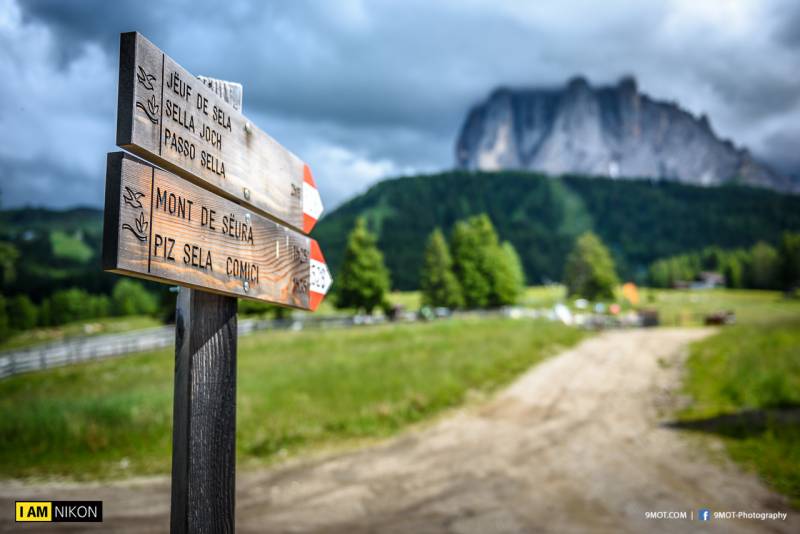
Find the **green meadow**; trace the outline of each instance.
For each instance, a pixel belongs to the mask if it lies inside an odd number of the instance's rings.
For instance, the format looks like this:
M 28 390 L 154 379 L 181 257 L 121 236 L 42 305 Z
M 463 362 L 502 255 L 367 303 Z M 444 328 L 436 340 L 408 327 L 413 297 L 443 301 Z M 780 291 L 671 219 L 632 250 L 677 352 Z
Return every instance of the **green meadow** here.
M 400 429 L 499 388 L 537 362 L 580 340 L 585 333 L 556 323 L 499 319 L 458 319 L 412 324 L 395 324 L 360 328 L 297 332 L 263 332 L 239 339 L 237 441 L 239 463 L 262 464 L 302 451 L 390 435 Z M 170 464 L 173 357 L 170 349 L 122 358 L 84 364 L 9 378 L 0 384 L 0 477 L 52 476 L 87 479 L 167 472 Z
M 785 299 L 776 292 L 734 291 L 719 291 L 695 297 L 677 292 L 660 294 L 658 300 L 668 314 L 679 316 L 719 308 L 736 310 L 738 324 L 721 328 L 718 334 L 694 344 L 691 348 L 684 387 L 692 402 L 680 415 L 679 426 L 721 436 L 731 457 L 745 467 L 757 473 L 776 490 L 788 496 L 796 507 L 800 507 L 800 300 Z
M 298 453 L 347 446 L 386 436 L 496 390 L 534 364 L 583 338 L 587 333 L 555 323 L 497 318 L 460 318 L 427 323 L 395 324 L 348 329 L 262 332 L 239 339 L 237 443 L 240 466 L 265 465 Z M 691 346 L 683 385 L 691 404 L 678 414 L 677 426 L 723 438 L 729 456 L 800 505 L 800 301 L 767 291 L 683 291 L 640 289 L 640 307 L 658 309 L 663 326 L 699 326 L 708 313 L 731 310 L 738 322 Z M 170 465 L 173 358 L 171 349 L 23 375 L 0 381 L 0 477 L 60 477 L 85 480 L 167 473 Z M 547 307 L 565 298 L 563 286 L 527 288 L 521 303 L 533 307 Z M 119 331 L 152 325 L 152 319 L 130 318 L 102 322 L 100 332 Z M 51 332 L 46 329 L 28 332 L 28 338 L 53 339 L 85 327 L 77 323 Z M 413 311 L 420 305 L 418 292 L 392 293 L 390 300 Z

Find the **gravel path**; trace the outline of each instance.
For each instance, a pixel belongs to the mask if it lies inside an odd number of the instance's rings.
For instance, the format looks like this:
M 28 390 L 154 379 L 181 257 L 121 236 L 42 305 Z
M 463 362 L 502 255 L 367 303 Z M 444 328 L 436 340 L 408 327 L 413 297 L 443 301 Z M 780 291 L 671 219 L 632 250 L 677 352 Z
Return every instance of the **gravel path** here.
M 647 329 L 603 333 L 531 369 L 489 402 L 463 410 L 427 427 L 413 430 L 377 446 L 322 459 L 303 461 L 268 470 L 239 474 L 236 521 L 238 532 L 413 532 L 496 533 L 505 532 L 800 532 L 800 513 L 792 511 L 783 499 L 768 491 L 753 475 L 744 473 L 708 449 L 718 443 L 715 438 L 705 439 L 664 426 L 673 411 L 687 344 L 711 333 L 703 329 Z M 16 530 L 10 516 L 14 498 L 103 499 L 106 522 L 96 526 L 117 532 L 160 532 L 168 529 L 169 479 L 157 478 L 98 485 L 23 485 L 5 482 L 0 489 L 0 531 Z M 783 511 L 789 514 L 786 521 L 647 519 L 645 511 L 696 513 L 701 507 L 716 511 Z M 52 531 L 54 527 L 85 531 L 86 525 L 27 525 L 31 530 Z

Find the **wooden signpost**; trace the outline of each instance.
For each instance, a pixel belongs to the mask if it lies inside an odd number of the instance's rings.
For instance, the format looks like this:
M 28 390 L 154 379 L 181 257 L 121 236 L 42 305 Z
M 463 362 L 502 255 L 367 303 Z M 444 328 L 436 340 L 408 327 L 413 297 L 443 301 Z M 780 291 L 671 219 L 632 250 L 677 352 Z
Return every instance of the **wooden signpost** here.
M 234 532 L 237 311 L 238 296 L 311 311 L 317 308 L 333 282 L 317 242 L 307 236 L 322 212 L 322 202 L 308 166 L 241 115 L 241 86 L 210 79 L 197 80 L 137 32 L 121 35 L 117 144 L 147 161 L 120 152 L 108 154 L 104 222 L 103 268 L 109 271 L 182 286 L 176 306 L 175 391 L 173 409 L 172 490 L 170 532 Z
M 139 33 L 122 33 L 120 56 L 117 145 L 203 186 L 214 192 L 247 204 L 275 219 L 308 233 L 322 214 L 323 206 L 309 167 L 296 156 L 284 148 L 204 83 L 193 76 Z
M 232 296 L 249 298 L 314 311 L 330 286 L 331 280 L 321 251 L 316 241 L 300 232 L 277 223 L 249 209 L 124 153 L 109 153 L 107 165 L 105 227 L 107 231 L 103 255 L 103 270 L 190 287 Z

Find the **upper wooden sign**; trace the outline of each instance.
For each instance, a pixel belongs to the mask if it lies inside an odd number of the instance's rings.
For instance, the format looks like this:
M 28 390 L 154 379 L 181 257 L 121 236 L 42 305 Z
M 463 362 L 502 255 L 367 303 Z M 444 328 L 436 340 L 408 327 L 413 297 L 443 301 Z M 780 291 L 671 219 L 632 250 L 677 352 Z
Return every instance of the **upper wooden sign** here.
M 324 297 L 332 281 L 322 253 L 316 241 L 301 233 L 251 211 L 247 208 L 126 154 L 119 152 L 108 154 L 104 223 L 103 270 L 240 297 L 255 299 L 314 311 Z
M 117 137 L 118 145 L 154 163 L 240 203 L 247 204 L 269 216 L 308 233 L 321 215 L 323 206 L 309 167 L 301 160 L 260 129 L 203 83 L 183 68 L 139 33 L 131 32 L 121 34 Z

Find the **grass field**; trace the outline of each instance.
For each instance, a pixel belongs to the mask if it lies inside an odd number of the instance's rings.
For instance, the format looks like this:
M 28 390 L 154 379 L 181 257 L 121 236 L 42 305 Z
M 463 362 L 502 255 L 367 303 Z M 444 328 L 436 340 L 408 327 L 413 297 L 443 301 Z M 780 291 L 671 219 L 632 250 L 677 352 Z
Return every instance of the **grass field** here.
M 553 323 L 504 319 L 457 320 L 312 332 L 264 332 L 240 339 L 239 354 L 237 440 L 239 461 L 262 463 L 308 448 L 388 435 L 399 429 L 461 403 L 473 395 L 494 390 L 546 356 L 583 338 L 583 332 Z M 167 350 L 19 376 L 0 382 L 0 476 L 61 476 L 84 479 L 167 472 L 170 464 L 173 363 L 172 352 Z
M 108 317 L 76 322 L 56 327 L 39 327 L 19 333 L 0 343 L 0 350 L 18 349 L 81 336 L 118 333 L 154 327 L 162 325 L 157 319 L 147 316 L 127 316 L 125 317 Z
M 722 328 L 719 334 L 693 345 L 687 365 L 686 390 L 693 400 L 692 405 L 681 414 L 682 424 L 689 428 L 723 436 L 730 456 L 748 468 L 754 470 L 775 489 L 788 496 L 796 507 L 800 507 L 800 301 L 783 301 L 777 294 L 755 293 L 748 299 L 745 292 L 734 292 L 725 299 L 726 304 L 740 305 L 750 299 L 750 306 L 740 306 L 737 310 L 741 324 Z
M 800 308 L 797 300 L 785 299 L 780 293 L 772 291 L 738 290 L 717 289 L 709 290 L 667 290 L 645 289 L 640 291 L 641 300 L 640 307 L 658 309 L 661 323 L 666 326 L 693 326 L 702 325 L 705 316 L 710 313 L 730 310 L 736 313 L 737 322 L 741 324 L 768 324 L 797 317 Z

